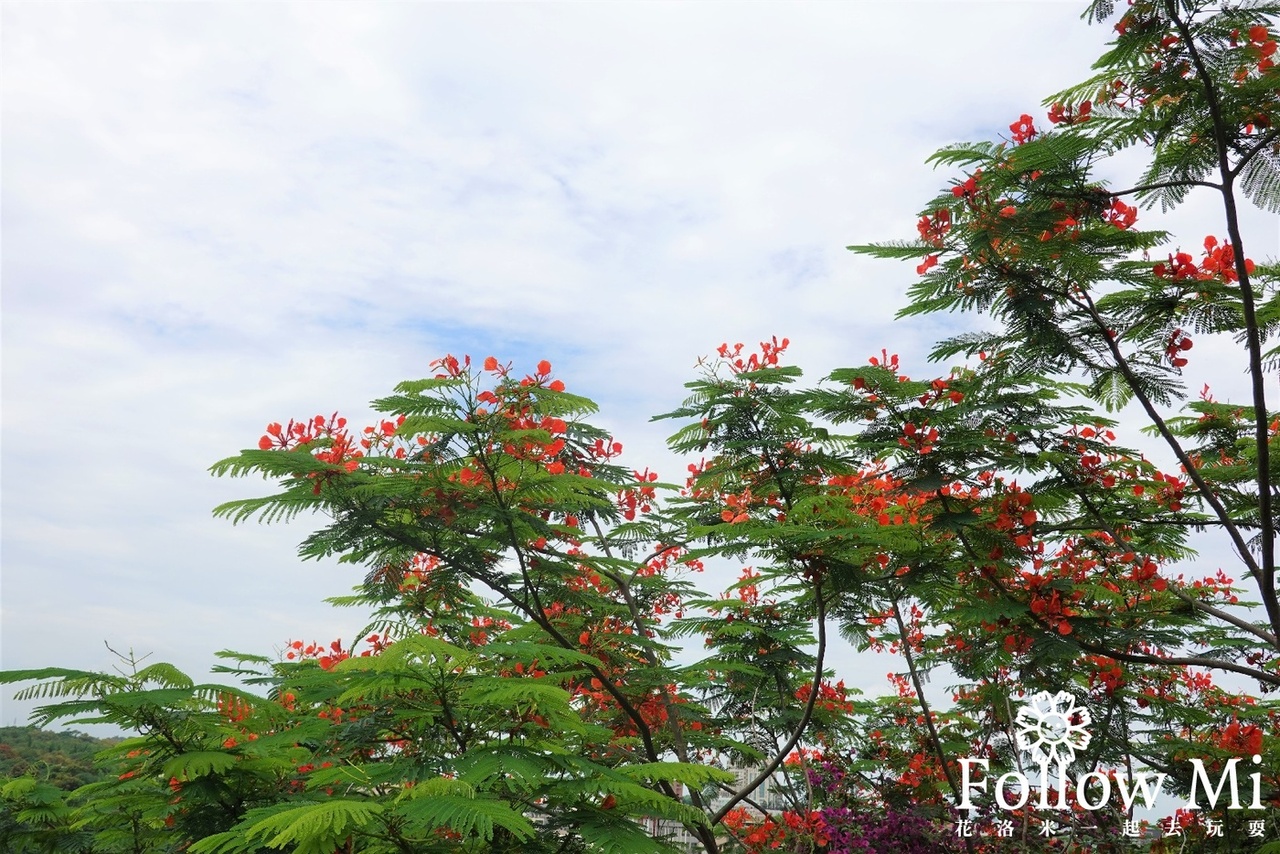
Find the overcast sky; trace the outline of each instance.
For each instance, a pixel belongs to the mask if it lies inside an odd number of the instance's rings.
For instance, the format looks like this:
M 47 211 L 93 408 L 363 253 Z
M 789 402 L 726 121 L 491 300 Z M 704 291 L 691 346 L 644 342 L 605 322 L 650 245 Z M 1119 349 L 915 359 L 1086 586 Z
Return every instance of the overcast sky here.
M 547 357 L 571 390 L 594 398 L 634 464 L 676 479 L 684 468 L 661 450 L 672 425 L 647 419 L 678 404 L 697 359 L 723 342 L 790 336 L 794 358 L 814 377 L 888 348 L 921 374 L 928 344 L 949 330 L 938 321 L 893 322 L 915 271 L 847 253 L 848 243 L 913 237 L 916 212 L 950 176 L 925 166 L 926 155 L 948 142 L 996 137 L 1048 95 L 1086 76 L 1109 31 L 1080 22 L 1081 2 L 950 2 L 497 4 L 3 3 L 2 229 L 3 417 L 0 667 L 112 667 L 111 647 L 174 662 L 200 679 L 223 647 L 270 654 L 290 639 L 350 639 L 363 620 L 320 601 L 347 592 L 362 572 L 295 558 L 308 521 L 267 528 L 212 519 L 215 504 L 265 491 L 262 481 L 213 480 L 207 466 L 256 442 L 268 422 L 337 411 L 361 422 L 369 402 L 446 352 L 513 359 L 520 368 Z M 834 663 L 848 682 L 877 686 L 884 675 L 846 658 Z M 0 724 L 22 723 L 32 704 L 0 697 Z M 1274 223 L 1263 253 L 1274 254 Z

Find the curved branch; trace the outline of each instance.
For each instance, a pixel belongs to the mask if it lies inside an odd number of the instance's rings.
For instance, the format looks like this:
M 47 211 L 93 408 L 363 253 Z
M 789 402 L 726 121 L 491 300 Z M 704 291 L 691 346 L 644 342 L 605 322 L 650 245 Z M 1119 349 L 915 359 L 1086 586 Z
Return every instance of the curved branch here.
M 1268 133 L 1259 137 L 1254 146 L 1246 151 L 1229 173 L 1232 179 L 1238 176 L 1250 160 L 1278 139 L 1280 139 L 1280 128 L 1275 128 Z
M 1179 599 L 1194 609 L 1210 615 L 1239 628 L 1265 641 L 1272 646 L 1280 649 L 1280 640 L 1273 634 L 1249 622 L 1226 611 L 1190 596 L 1178 588 L 1170 586 L 1169 590 Z
M 1161 666 L 1174 666 L 1187 665 L 1234 672 L 1268 684 L 1280 686 L 1280 675 L 1274 675 L 1262 670 L 1235 664 L 1229 661 L 1201 656 L 1164 657 L 1119 651 L 1103 645 L 1085 641 L 1073 634 L 1064 637 L 1052 627 L 1028 609 L 1028 616 L 1046 633 L 1073 644 L 1086 651 L 1123 661 Z M 998 578 L 989 577 L 990 583 L 1010 601 L 1022 603 Z M 965 534 L 960 534 L 958 538 L 966 551 L 974 560 L 979 558 Z
M 1188 187 L 1197 186 L 1222 191 L 1222 185 L 1216 183 L 1200 180 L 1178 180 L 1176 181 L 1167 181 L 1138 185 L 1122 190 L 1105 190 L 1112 196 L 1121 196 L 1147 192 L 1154 190 L 1177 187 Z
M 1188 595 L 1176 587 L 1170 585 L 1169 589 L 1172 594 L 1195 610 L 1208 614 L 1245 631 L 1275 647 L 1280 649 L 1280 642 L 1275 634 L 1266 631 L 1244 619 Z M 1060 463 L 1055 462 L 1054 466 L 1062 476 L 1070 481 L 1082 503 L 1097 522 L 1098 529 L 1106 532 L 1113 542 L 1120 542 L 1121 538 L 1118 532 L 1068 470 Z M 1156 520 L 1166 524 L 1171 520 Z M 1064 526 L 1054 530 L 1068 530 Z M 1213 524 L 1223 524 L 1219 520 Z
M 1280 676 L 1224 660 L 1200 656 L 1161 657 L 1143 654 L 1123 652 L 1077 638 L 1071 638 L 1072 642 L 1087 651 L 1113 659 L 1135 663 L 1163 666 L 1191 666 L 1230 671 L 1273 686 L 1280 686 Z
M 902 618 L 896 595 L 893 604 L 893 615 L 899 631 L 902 647 L 918 702 L 920 706 L 933 750 L 938 759 L 949 787 L 957 803 L 962 799 L 960 787 L 948 762 L 929 704 L 926 698 L 923 686 L 907 635 L 906 627 Z M 974 852 L 974 846 L 971 838 L 964 836 L 966 852 Z
M 772 819 L 771 813 L 761 804 L 752 798 L 744 795 L 739 800 L 740 803 L 744 803 L 751 807 L 758 812 L 766 819 Z M 732 796 L 738 795 L 732 787 L 723 783 L 716 786 L 722 791 Z
M 1168 14 L 1179 31 L 1203 88 L 1214 130 L 1214 141 L 1218 156 L 1218 170 L 1223 180 L 1222 193 L 1229 238 L 1234 249 L 1234 264 L 1239 286 L 1249 364 L 1254 413 L 1259 515 L 1261 527 L 1261 567 L 1257 577 L 1264 606 L 1274 633 L 1280 637 L 1280 604 L 1275 587 L 1275 523 L 1270 466 L 1269 419 L 1266 403 L 1261 337 L 1250 279 L 1245 261 L 1237 207 L 1232 182 L 1235 177 L 1229 160 L 1227 126 L 1213 77 L 1200 54 L 1187 23 L 1178 16 L 1175 0 L 1167 0 Z
M 908 638 L 905 624 L 902 619 L 899 605 L 896 596 L 893 603 L 893 615 L 899 631 L 904 655 L 916 694 L 925 722 L 933 749 L 938 758 L 949 787 L 958 802 L 961 798 L 960 788 L 948 763 L 923 687 Z
M 514 545 L 513 538 L 513 547 L 524 583 L 534 600 L 533 605 L 516 597 L 505 585 L 493 578 L 466 568 L 461 570 L 466 576 L 478 580 L 504 597 L 542 629 L 558 644 L 564 649 L 577 650 L 577 645 L 563 635 L 550 621 L 541 605 L 529 574 L 523 550 Z M 635 725 L 644 745 L 645 752 L 651 761 L 659 761 L 660 756 L 653 742 L 650 730 L 637 709 L 620 691 L 599 665 L 586 664 L 587 669 L 600 681 L 603 687 L 618 703 L 620 708 Z M 370 526 L 391 540 L 415 551 L 433 555 L 452 564 L 450 556 L 438 549 L 429 548 L 394 529 L 372 521 Z M 673 799 L 677 799 L 673 789 L 664 781 L 662 785 L 664 794 Z M 508 518 L 508 534 L 513 529 Z
M 1153 401 L 1142 389 L 1139 381 L 1128 361 L 1121 351 L 1117 339 L 1109 334 L 1109 326 L 1101 315 L 1088 292 L 1081 289 L 1079 297 L 1072 299 L 1073 303 L 1086 312 L 1104 338 L 1117 367 L 1153 425 L 1182 465 L 1187 475 L 1197 487 L 1199 493 L 1215 512 L 1231 539 L 1237 553 L 1255 579 L 1261 582 L 1263 576 L 1261 569 L 1249 550 L 1246 542 L 1219 498 L 1204 478 L 1156 408 Z M 1273 627 L 1280 635 L 1280 618 L 1273 621 Z
M 826 627 L 826 605 L 822 589 L 822 584 L 819 580 L 815 585 L 815 591 L 818 643 L 816 654 L 815 674 L 811 686 L 810 694 L 799 724 L 788 740 L 761 772 L 737 793 L 728 800 L 711 818 L 711 825 L 717 824 L 739 803 L 743 801 L 773 774 L 799 742 L 808 727 L 818 697 L 824 670 L 824 661 L 827 644 Z
M 683 763 L 689 763 L 688 747 L 675 705 L 667 691 L 662 691 L 661 700 L 667 715 L 667 723 L 672 739 L 672 746 L 678 760 Z M 644 637 L 646 629 L 643 624 L 639 607 L 631 593 L 628 581 L 608 568 L 596 566 L 596 570 L 614 582 L 629 611 L 637 637 Z M 606 557 L 612 558 L 613 554 L 597 518 L 592 514 L 591 522 L 601 548 Z M 714 852 L 719 849 L 713 834 L 707 829 L 697 827 L 695 831 L 707 849 Z M 660 663 L 653 651 L 647 646 L 641 646 L 641 654 L 650 666 L 657 667 Z M 697 809 L 706 809 L 700 793 L 691 786 L 689 792 L 691 802 Z

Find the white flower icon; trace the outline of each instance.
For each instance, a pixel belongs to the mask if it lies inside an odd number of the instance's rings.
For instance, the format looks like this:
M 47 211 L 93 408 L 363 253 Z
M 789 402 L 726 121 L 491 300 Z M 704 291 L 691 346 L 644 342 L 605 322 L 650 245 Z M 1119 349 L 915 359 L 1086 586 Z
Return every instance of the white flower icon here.
M 1039 765 L 1053 763 L 1063 767 L 1073 761 L 1077 752 L 1085 749 L 1091 741 L 1091 735 L 1086 728 L 1092 722 L 1090 714 L 1086 709 L 1076 707 L 1074 696 L 1063 690 L 1052 695 L 1046 691 L 1036 694 L 1020 708 L 1015 718 L 1017 746 L 1030 754 Z

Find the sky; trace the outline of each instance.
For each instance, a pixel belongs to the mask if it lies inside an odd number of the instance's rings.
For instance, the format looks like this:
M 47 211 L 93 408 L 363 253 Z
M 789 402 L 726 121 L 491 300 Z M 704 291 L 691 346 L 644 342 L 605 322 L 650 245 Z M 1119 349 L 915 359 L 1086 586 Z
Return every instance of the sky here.
M 847 244 L 914 237 L 918 210 L 951 177 L 924 164 L 930 152 L 955 141 L 998 138 L 1023 111 L 1043 121 L 1042 99 L 1085 77 L 1109 30 L 1081 22 L 1082 2 L 946 2 L 750 3 L 6 3 L 0 6 L 0 342 L 0 669 L 118 666 L 112 650 L 172 662 L 201 679 L 224 648 L 271 655 L 292 639 L 351 639 L 363 619 L 322 603 L 360 581 L 361 570 L 296 558 L 311 523 L 233 526 L 210 513 L 219 502 L 268 492 L 269 483 L 211 478 L 208 466 L 256 443 L 267 423 L 337 411 L 362 424 L 370 402 L 402 380 L 431 375 L 430 362 L 446 353 L 496 356 L 525 370 L 546 357 L 571 391 L 590 396 L 627 450 L 623 462 L 676 479 L 685 469 L 663 446 L 674 425 L 648 419 L 677 406 L 699 360 L 721 343 L 789 336 L 792 358 L 814 378 L 887 349 L 922 374 L 929 345 L 965 321 L 953 318 L 893 321 L 915 276 L 912 266 L 852 255 Z M 847 655 L 832 663 L 849 684 L 877 686 L 887 669 Z M 33 705 L 0 693 L 0 726 L 23 722 Z M 1255 216 L 1254 226 L 1275 255 L 1275 224 Z

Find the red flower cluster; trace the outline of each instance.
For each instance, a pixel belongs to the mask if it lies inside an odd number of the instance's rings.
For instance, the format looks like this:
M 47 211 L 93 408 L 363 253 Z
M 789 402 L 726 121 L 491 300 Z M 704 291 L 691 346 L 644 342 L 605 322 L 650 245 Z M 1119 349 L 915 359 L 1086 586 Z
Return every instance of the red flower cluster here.
M 461 362 L 451 354 L 447 354 L 441 358 L 430 363 L 430 367 L 444 371 L 435 375 L 437 379 L 460 377 L 466 368 L 470 366 L 471 360 L 469 355 L 465 356 Z
M 1187 485 L 1185 481 L 1175 476 L 1156 471 L 1152 479 L 1161 484 L 1155 497 L 1157 502 L 1166 506 L 1172 511 L 1179 511 L 1182 507 L 1182 499 Z
M 968 199 L 972 199 L 976 196 L 977 186 L 977 182 L 980 178 L 982 174 L 982 170 L 978 169 L 964 181 L 950 188 L 952 193 L 956 198 Z
M 227 693 L 219 696 L 217 705 L 219 714 L 226 718 L 229 723 L 240 723 L 251 715 L 252 709 L 248 702 L 237 696 Z
M 1239 280 L 1236 264 L 1235 250 L 1231 243 L 1218 244 L 1216 237 L 1208 236 L 1204 240 L 1205 256 L 1200 268 L 1207 274 L 1216 275 L 1226 282 L 1233 283 Z M 1244 265 L 1246 273 L 1251 275 L 1254 271 L 1255 265 L 1251 259 L 1244 259 Z
M 334 414 L 330 416 L 317 415 L 306 421 L 290 421 L 286 427 L 276 421 L 266 426 L 266 434 L 259 439 L 258 447 L 262 450 L 279 450 L 283 451 L 304 449 L 319 440 L 328 439 L 331 443 L 326 447 L 318 448 L 312 453 L 317 460 L 341 466 L 348 473 L 356 471 L 365 452 L 356 448 L 356 442 L 346 430 L 347 420 Z M 323 481 L 340 472 L 309 473 L 315 481 L 314 492 L 319 495 Z M 374 428 L 366 428 L 366 433 L 372 433 Z M 391 434 L 396 431 L 392 425 Z
M 1031 598 L 1030 606 L 1032 613 L 1040 617 L 1045 624 L 1062 635 L 1070 635 L 1073 630 L 1067 618 L 1078 615 L 1076 611 L 1063 601 L 1060 591 L 1052 590 L 1047 595 L 1043 593 L 1037 593 Z
M 1166 345 L 1166 356 L 1173 367 L 1181 368 L 1187 365 L 1188 361 L 1182 354 L 1192 348 L 1193 344 L 1192 339 L 1180 328 L 1173 331 Z
M 841 711 L 848 713 L 853 713 L 853 704 L 848 698 L 848 691 L 843 680 L 838 681 L 834 686 L 824 679 L 819 686 L 818 697 L 815 701 L 815 706 L 832 712 Z M 797 701 L 806 705 L 812 693 L 812 683 L 805 683 L 794 694 Z
M 1166 278 L 1176 281 L 1202 278 L 1201 272 L 1190 255 L 1183 252 L 1169 255 L 1167 263 L 1159 262 L 1153 266 L 1153 273 L 1160 278 Z
M 1178 281 L 1219 279 L 1227 284 L 1239 281 L 1239 272 L 1236 265 L 1235 248 L 1229 243 L 1219 244 L 1217 238 L 1208 235 L 1204 241 L 1204 257 L 1199 267 L 1188 253 L 1180 252 L 1169 256 L 1167 262 L 1159 262 L 1153 266 L 1153 272 L 1157 277 Z M 1243 259 L 1243 266 L 1246 274 L 1252 274 L 1256 268 L 1252 259 Z
M 316 660 L 323 670 L 331 670 L 337 663 L 350 657 L 350 652 L 343 649 L 340 639 L 332 641 L 327 648 L 314 642 L 305 645 L 301 640 L 289 643 L 285 658 L 291 660 L 296 658 L 301 660 L 310 659 Z
M 943 238 L 951 230 L 952 222 L 950 208 L 941 208 L 931 216 L 926 214 L 917 222 L 917 228 L 922 240 L 931 245 L 940 248 L 943 244 Z
M 1128 578 L 1133 581 L 1143 585 L 1149 582 L 1150 588 L 1156 591 L 1162 591 L 1167 589 L 1167 581 L 1158 575 L 1158 566 L 1154 560 L 1147 558 L 1139 564 L 1135 562 L 1135 566 L 1130 572 Z
M 914 450 L 923 455 L 931 453 L 939 436 L 939 431 L 935 428 L 930 427 L 926 421 L 919 426 L 909 422 L 905 424 L 902 431 L 903 435 L 899 437 L 898 442 L 902 447 Z
M 301 421 L 290 420 L 286 426 L 274 422 L 266 426 L 266 434 L 260 438 L 258 445 L 261 450 L 288 450 L 309 444 L 321 438 L 334 438 L 345 435 L 346 420 L 335 413 L 331 416 L 316 415 L 312 419 Z
M 1127 684 L 1124 673 L 1118 661 L 1105 656 L 1095 655 L 1086 659 L 1093 668 L 1088 677 L 1090 687 L 1101 686 L 1107 696 L 1112 696 L 1118 690 Z
M 1274 58 L 1277 48 L 1277 43 L 1265 25 L 1257 25 L 1248 29 L 1249 46 L 1258 58 L 1257 69 L 1259 73 L 1264 73 L 1274 67 L 1275 62 Z
M 1085 100 L 1076 108 L 1058 103 L 1053 104 L 1048 113 L 1048 117 L 1051 123 L 1055 125 L 1061 124 L 1066 125 L 1078 124 L 1088 121 L 1091 116 L 1091 110 L 1092 106 L 1090 100 Z
M 869 358 L 869 363 L 873 366 L 886 368 L 896 372 L 899 368 L 899 354 L 888 354 L 886 349 L 882 349 L 881 356 L 877 357 L 874 356 Z
M 505 620 L 495 619 L 487 615 L 482 617 L 471 617 L 472 630 L 469 634 L 469 641 L 476 646 L 482 646 L 487 644 L 490 630 L 507 631 L 513 626 Z
M 1009 127 L 1015 144 L 1021 144 L 1026 142 L 1033 138 L 1036 134 L 1033 122 L 1033 118 L 1027 114 L 1023 114 L 1013 123 Z
M 1133 226 L 1137 217 L 1137 208 L 1127 205 L 1118 199 L 1114 199 L 1110 208 L 1104 215 L 1104 220 L 1119 229 L 1124 230 Z
M 1224 749 L 1236 753 L 1247 755 L 1257 754 L 1261 752 L 1263 740 L 1262 730 L 1255 724 L 1242 725 L 1238 720 L 1234 719 L 1223 730 L 1218 739 L 1218 745 Z
M 761 352 L 757 354 L 752 354 L 746 359 L 741 358 L 743 343 L 736 343 L 731 349 L 727 343 L 722 343 L 717 349 L 718 355 L 727 362 L 734 374 L 758 370 L 766 367 L 777 366 L 779 358 L 789 345 L 789 338 L 783 337 L 780 342 L 776 336 L 772 336 L 771 341 L 760 343 Z
M 639 486 L 618 491 L 617 497 L 618 505 L 626 519 L 630 521 L 634 520 L 639 513 L 647 513 L 651 511 L 653 502 L 656 498 L 656 487 L 649 485 L 658 481 L 658 473 L 650 471 L 647 467 L 643 472 L 635 471 L 633 473 Z

